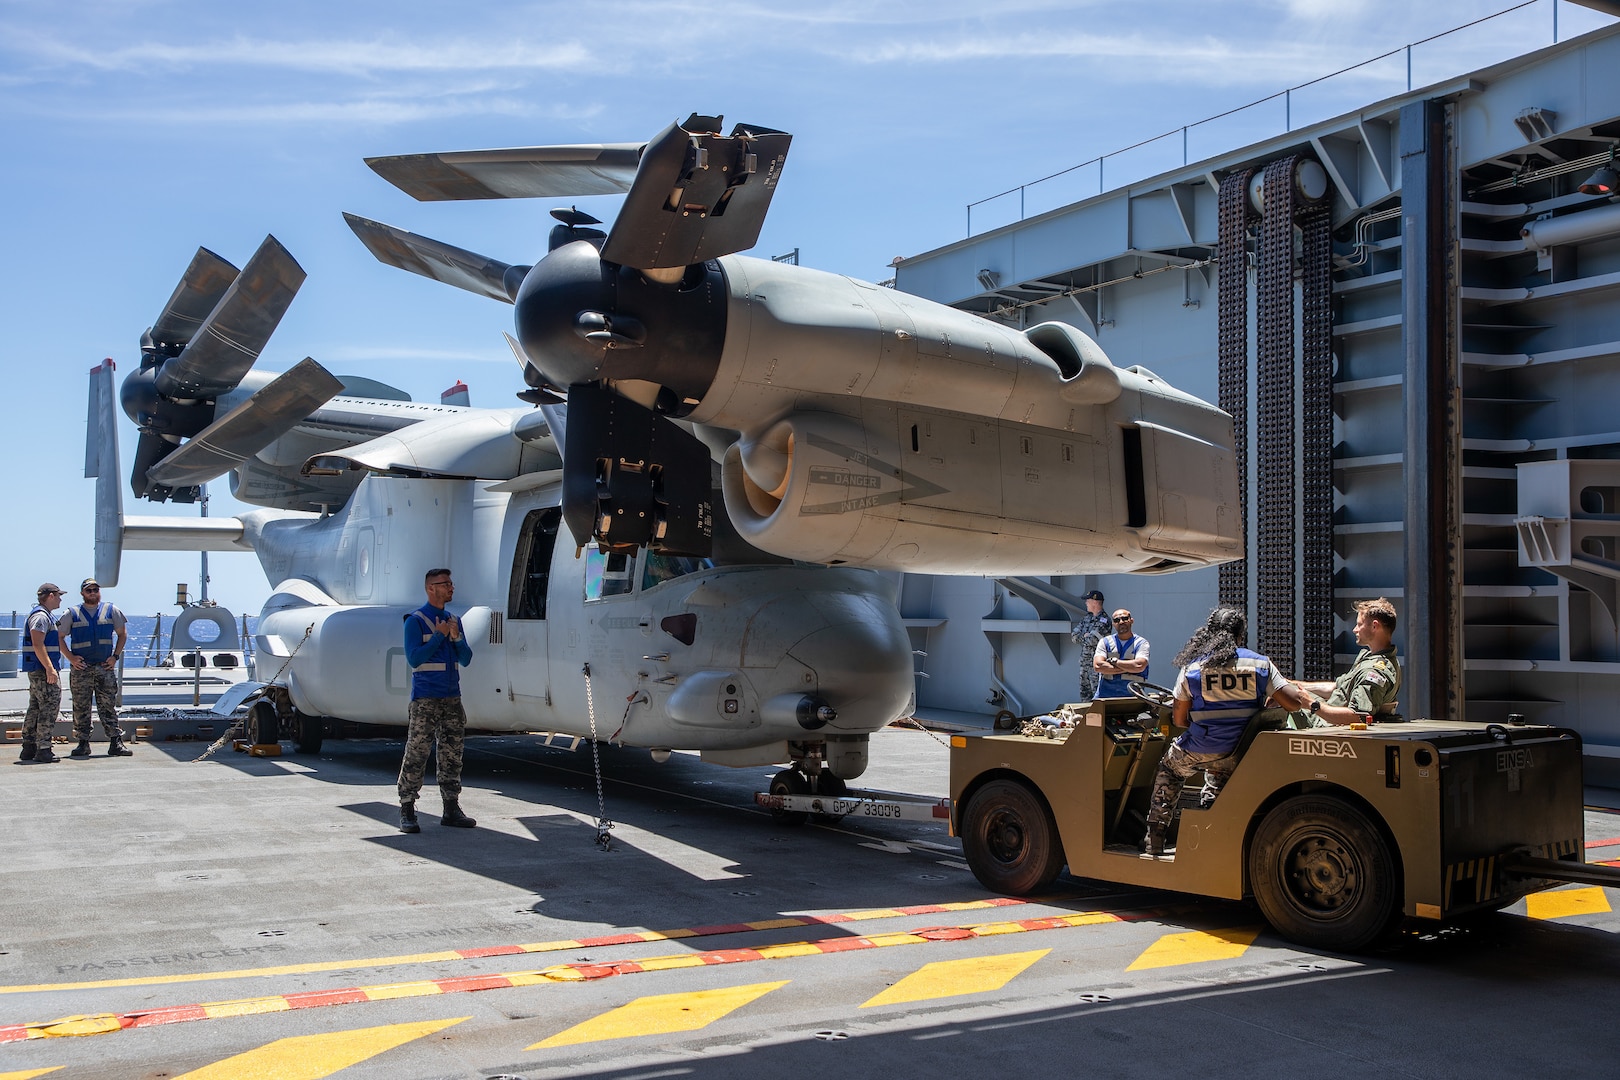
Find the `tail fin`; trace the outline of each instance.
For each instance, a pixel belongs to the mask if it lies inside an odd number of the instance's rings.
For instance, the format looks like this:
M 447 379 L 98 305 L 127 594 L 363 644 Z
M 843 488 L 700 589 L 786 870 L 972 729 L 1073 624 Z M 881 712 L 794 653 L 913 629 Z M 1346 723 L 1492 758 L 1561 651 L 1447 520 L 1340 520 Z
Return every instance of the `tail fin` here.
M 94 568 L 97 580 L 109 588 L 118 585 L 123 541 L 123 512 L 120 485 L 120 466 L 115 408 L 114 361 L 109 357 L 90 371 L 89 400 L 86 440 L 85 477 L 96 479 Z
M 185 519 L 154 517 L 126 518 L 123 512 L 115 405 L 114 360 L 108 359 L 90 371 L 90 379 L 85 470 L 86 477 L 96 479 L 95 542 L 95 577 L 107 589 L 118 585 L 122 552 L 126 546 L 134 550 L 195 551 L 252 550 L 252 545 L 245 540 L 242 520 L 238 517 Z

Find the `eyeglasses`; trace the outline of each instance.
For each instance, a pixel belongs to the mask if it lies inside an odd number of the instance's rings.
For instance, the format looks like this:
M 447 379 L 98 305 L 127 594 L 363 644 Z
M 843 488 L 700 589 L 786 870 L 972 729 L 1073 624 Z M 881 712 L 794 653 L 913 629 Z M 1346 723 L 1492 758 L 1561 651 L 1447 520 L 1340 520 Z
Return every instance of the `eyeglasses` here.
M 444 580 L 442 581 L 436 581 L 427 583 L 429 587 L 453 587 L 453 581 L 449 580 Z
M 1114 617 L 1112 621 L 1117 624 L 1134 621 L 1132 617 L 1127 615 L 1128 616 L 1120 616 Z
M 89 587 L 85 587 L 80 591 L 90 593 L 98 593 L 102 590 L 97 586 L 93 586 Z

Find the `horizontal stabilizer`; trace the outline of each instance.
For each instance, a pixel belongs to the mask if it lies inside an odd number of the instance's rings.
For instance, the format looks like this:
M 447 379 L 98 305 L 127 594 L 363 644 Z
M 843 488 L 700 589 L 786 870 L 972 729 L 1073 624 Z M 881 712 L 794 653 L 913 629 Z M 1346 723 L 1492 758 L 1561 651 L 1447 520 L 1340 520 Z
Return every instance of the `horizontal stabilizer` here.
M 192 339 L 239 274 L 236 267 L 208 249 L 199 247 L 176 289 L 149 331 L 154 341 L 160 344 L 183 345 Z
M 511 198 L 566 197 L 628 192 L 637 169 L 642 143 L 567 145 L 405 155 L 367 158 L 366 163 L 384 179 L 419 201 L 477 200 Z
M 481 295 L 511 304 L 529 267 L 510 265 L 488 257 L 346 212 L 344 218 L 359 239 L 380 262 Z
M 792 139 L 788 133 L 738 124 L 729 137 L 718 134 L 719 118 L 692 116 L 684 126 L 672 125 L 647 144 L 631 191 L 613 225 L 602 251 L 603 260 L 640 269 L 665 269 L 691 265 L 752 248 L 757 241 Z
M 268 236 L 244 269 L 228 289 L 181 354 L 160 366 L 156 376 L 157 390 L 170 399 L 210 399 L 233 389 L 252 367 L 305 279 L 305 272 L 278 241 Z
M 238 518 L 186 518 L 153 516 L 149 517 L 125 517 L 123 525 L 123 548 L 129 550 L 184 551 L 251 551 L 253 546 L 247 542 L 242 521 Z
M 171 488 L 195 486 L 226 473 L 274 441 L 343 389 L 341 382 L 312 359 L 307 358 L 260 389 L 247 400 L 213 423 L 150 469 L 146 475 L 151 483 Z

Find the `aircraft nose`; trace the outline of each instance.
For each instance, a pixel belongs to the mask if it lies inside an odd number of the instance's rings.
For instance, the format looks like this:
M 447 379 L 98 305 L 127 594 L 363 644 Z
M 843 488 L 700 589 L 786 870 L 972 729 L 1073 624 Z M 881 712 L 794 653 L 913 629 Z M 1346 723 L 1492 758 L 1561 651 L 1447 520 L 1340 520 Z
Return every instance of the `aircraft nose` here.
M 813 631 L 793 646 L 790 655 L 815 673 L 816 695 L 838 714 L 827 726 L 828 731 L 872 731 L 903 715 L 915 688 L 910 642 L 896 609 L 870 596 L 841 596 L 839 609 L 823 628 Z

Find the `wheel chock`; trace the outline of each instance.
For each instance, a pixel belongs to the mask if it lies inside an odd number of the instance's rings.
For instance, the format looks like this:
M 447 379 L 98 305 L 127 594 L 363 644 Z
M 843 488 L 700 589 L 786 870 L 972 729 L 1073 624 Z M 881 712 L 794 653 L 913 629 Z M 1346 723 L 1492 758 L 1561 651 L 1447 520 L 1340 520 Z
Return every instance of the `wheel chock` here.
M 262 757 L 278 757 L 282 755 L 282 747 L 278 742 L 268 744 L 253 744 L 248 752 L 251 756 Z
M 244 740 L 238 739 L 232 741 L 232 748 L 234 752 L 247 752 L 251 745 Z

